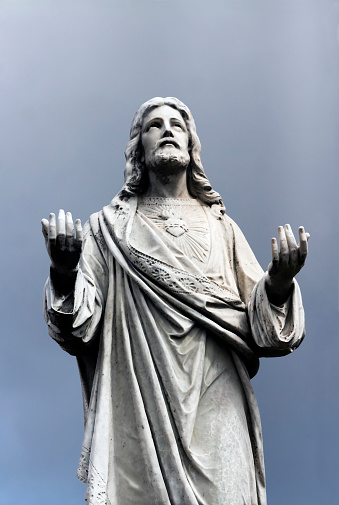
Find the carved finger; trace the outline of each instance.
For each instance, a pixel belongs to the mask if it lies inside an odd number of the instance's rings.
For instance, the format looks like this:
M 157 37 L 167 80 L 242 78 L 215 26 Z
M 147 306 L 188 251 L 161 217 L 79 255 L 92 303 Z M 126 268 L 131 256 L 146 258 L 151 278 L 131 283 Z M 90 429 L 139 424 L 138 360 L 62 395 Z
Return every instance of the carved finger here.
M 287 264 L 289 260 L 289 252 L 288 245 L 286 237 L 285 230 L 283 226 L 279 226 L 278 229 L 279 238 L 280 246 L 280 259 L 281 263 Z
M 63 209 L 60 209 L 59 212 L 57 222 L 57 239 L 58 245 L 63 246 L 65 242 L 66 230 L 65 217 L 65 213 Z
M 279 262 L 279 252 L 277 240 L 274 236 L 271 240 L 272 258 L 271 268 L 269 270 L 273 273 L 277 270 Z
M 298 259 L 298 247 L 293 233 L 291 228 L 289 224 L 286 224 L 284 228 L 289 251 L 289 258 L 291 263 L 296 263 Z
M 49 227 L 49 221 L 45 218 L 41 220 L 42 228 L 42 232 L 44 236 L 46 242 L 48 241 Z
M 74 226 L 72 216 L 73 215 L 69 212 L 67 212 L 66 215 L 66 236 L 65 243 L 67 248 L 68 245 L 68 247 L 73 244 L 74 236 Z
M 277 240 L 274 236 L 271 240 L 272 256 L 272 263 L 275 264 L 279 262 L 279 252 Z
M 55 242 L 56 238 L 56 218 L 54 213 L 50 213 L 49 217 L 49 221 L 48 240 L 51 242 Z
M 75 221 L 75 226 L 76 238 L 75 238 L 77 245 L 81 247 L 83 239 L 83 232 L 80 218 Z
M 308 250 L 308 239 L 310 235 L 309 234 L 305 232 L 304 227 L 300 226 L 302 227 L 299 227 L 299 240 L 300 238 L 299 247 L 299 260 L 300 264 L 304 265 L 307 256 Z

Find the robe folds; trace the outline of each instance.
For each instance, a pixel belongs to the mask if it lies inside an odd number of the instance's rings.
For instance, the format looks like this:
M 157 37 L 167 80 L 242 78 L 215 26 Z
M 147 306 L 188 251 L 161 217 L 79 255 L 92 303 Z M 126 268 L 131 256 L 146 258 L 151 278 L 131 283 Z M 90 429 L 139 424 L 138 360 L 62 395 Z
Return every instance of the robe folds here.
M 82 384 L 85 416 L 85 433 L 77 477 L 87 484 L 86 499 L 89 505 L 266 505 L 266 496 L 261 427 L 258 406 L 249 380 L 257 373 L 260 356 L 281 356 L 292 352 L 302 341 L 304 334 L 304 316 L 299 288 L 295 281 L 289 301 L 283 309 L 272 306 L 267 299 L 264 274 L 238 226 L 215 205 L 210 207 L 194 199 L 189 205 L 198 205 L 208 226 L 209 244 L 205 259 L 196 262 L 148 216 L 137 197 L 124 201 L 117 197 L 100 212 L 92 215 L 84 230 L 84 243 L 74 291 L 65 296 L 59 295 L 49 278 L 45 287 L 45 316 L 51 336 L 68 352 L 77 357 Z M 163 202 L 181 206 L 188 201 Z M 163 199 L 153 199 L 156 205 Z

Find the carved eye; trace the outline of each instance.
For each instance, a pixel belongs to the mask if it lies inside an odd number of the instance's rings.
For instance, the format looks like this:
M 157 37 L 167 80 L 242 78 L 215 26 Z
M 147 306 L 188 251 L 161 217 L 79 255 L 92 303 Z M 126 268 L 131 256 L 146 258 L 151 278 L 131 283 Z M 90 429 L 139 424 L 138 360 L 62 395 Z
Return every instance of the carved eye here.
M 184 128 L 182 124 L 180 123 L 174 123 L 173 126 L 178 128 L 182 130 L 184 130 Z
M 155 121 L 153 122 L 148 126 L 148 130 L 150 130 L 152 128 L 160 128 L 160 126 L 161 126 L 159 121 Z

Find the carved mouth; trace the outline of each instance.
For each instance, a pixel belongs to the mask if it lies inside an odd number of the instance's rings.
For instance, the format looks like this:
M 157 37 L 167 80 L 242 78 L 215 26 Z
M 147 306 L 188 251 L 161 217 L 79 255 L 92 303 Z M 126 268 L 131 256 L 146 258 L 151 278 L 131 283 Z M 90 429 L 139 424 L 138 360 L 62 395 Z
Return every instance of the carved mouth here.
M 159 147 L 163 147 L 167 145 L 171 145 L 177 148 L 179 148 L 179 146 L 177 142 L 170 138 L 165 138 L 167 139 L 163 139 L 158 143 Z

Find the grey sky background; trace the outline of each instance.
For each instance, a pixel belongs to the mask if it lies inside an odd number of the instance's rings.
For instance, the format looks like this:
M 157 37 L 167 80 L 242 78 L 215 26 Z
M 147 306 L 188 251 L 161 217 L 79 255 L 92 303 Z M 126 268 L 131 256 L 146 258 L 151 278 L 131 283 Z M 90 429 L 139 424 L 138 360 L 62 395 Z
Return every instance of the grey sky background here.
M 0 461 L 0 505 L 74 505 L 84 503 L 85 486 L 75 478 L 83 431 L 81 390 L 75 359 L 65 353 L 49 338 L 42 314 L 42 290 L 49 266 L 39 220 L 61 207 L 84 220 L 108 203 L 122 186 L 125 148 L 132 116 L 141 103 L 154 96 L 177 96 L 192 109 L 202 146 L 202 162 L 213 187 L 222 194 L 229 215 L 239 224 L 264 269 L 270 261 L 270 240 L 280 224 L 290 223 L 295 233 L 302 223 L 311 234 L 309 259 L 299 277 L 307 318 L 307 336 L 301 347 L 290 357 L 262 361 L 260 370 L 253 382 L 262 416 L 269 505 L 332 505 L 338 501 L 339 489 L 338 249 L 339 85 L 339 3 L 328 0 L 114 0 L 0 0 L 0 173 L 1 246 Z

